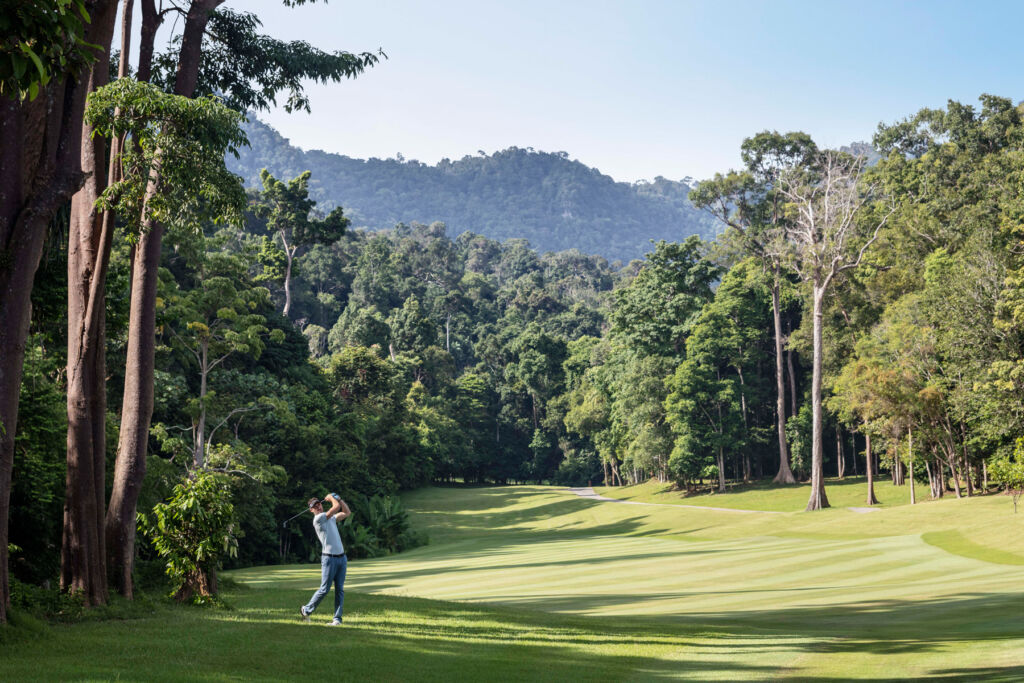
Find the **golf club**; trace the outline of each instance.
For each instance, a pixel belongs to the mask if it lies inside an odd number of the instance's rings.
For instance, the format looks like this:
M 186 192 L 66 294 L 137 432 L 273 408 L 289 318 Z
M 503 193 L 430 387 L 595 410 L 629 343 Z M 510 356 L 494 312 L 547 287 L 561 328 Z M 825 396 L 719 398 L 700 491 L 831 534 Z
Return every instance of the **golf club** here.
M 295 515 L 294 515 L 288 519 L 283 522 L 282 528 L 285 528 L 289 522 L 304 514 L 309 511 L 308 507 Z M 330 499 L 324 499 L 320 502 L 326 502 Z

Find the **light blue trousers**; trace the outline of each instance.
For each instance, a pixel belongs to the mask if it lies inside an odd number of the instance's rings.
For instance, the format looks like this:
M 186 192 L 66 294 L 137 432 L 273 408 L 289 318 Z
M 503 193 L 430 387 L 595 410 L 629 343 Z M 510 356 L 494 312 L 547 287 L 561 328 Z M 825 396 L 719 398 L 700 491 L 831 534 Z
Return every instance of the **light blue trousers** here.
M 335 557 L 324 555 L 321 562 L 322 574 L 322 580 L 321 585 L 305 608 L 306 614 L 312 614 L 329 591 L 332 583 L 335 589 L 335 608 L 334 617 L 341 621 L 343 614 L 344 590 L 344 583 L 347 571 L 347 556 Z

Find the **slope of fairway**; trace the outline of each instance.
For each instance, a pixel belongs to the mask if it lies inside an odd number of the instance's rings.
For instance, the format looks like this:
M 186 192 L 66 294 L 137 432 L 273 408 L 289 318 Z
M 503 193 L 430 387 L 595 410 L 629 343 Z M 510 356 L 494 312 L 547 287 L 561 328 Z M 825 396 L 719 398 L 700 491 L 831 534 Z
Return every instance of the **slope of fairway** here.
M 644 680 L 668 678 L 695 680 L 825 680 L 926 678 L 961 680 L 1024 680 L 1024 552 L 1023 515 L 1015 516 L 1005 496 L 885 508 L 867 515 L 841 508 L 809 513 L 764 513 L 595 501 L 552 487 L 426 489 L 406 496 L 415 524 L 429 531 L 432 544 L 401 555 L 350 563 L 344 627 L 326 627 L 329 611 L 320 610 L 311 625 L 300 623 L 297 610 L 319 583 L 318 566 L 257 567 L 229 573 L 243 587 L 229 592 L 230 611 L 162 607 L 146 618 L 45 628 L 40 636 L 0 647 L 0 679 L 273 680 L 319 676 L 344 680 Z
M 355 564 L 348 583 L 352 590 L 504 606 L 520 610 L 589 617 L 613 630 L 625 625 L 655 625 L 659 632 L 688 640 L 666 661 L 658 654 L 658 664 L 683 677 L 881 678 L 918 675 L 1012 680 L 1024 674 L 1017 666 L 1024 662 L 1023 568 L 1004 561 L 1024 556 L 1018 519 L 1004 497 L 944 501 L 865 514 L 837 508 L 816 513 L 762 514 L 706 509 L 636 506 L 581 499 L 561 490 L 538 486 L 483 489 L 431 489 L 407 497 L 417 523 L 430 529 L 434 543 L 405 555 Z M 237 577 L 255 584 L 314 587 L 315 577 L 302 570 L 273 572 L 238 572 Z M 957 538 L 976 539 L 967 553 L 956 551 Z
M 688 496 L 674 489 L 672 485 L 652 480 L 646 483 L 622 487 L 596 487 L 594 491 L 603 496 L 636 502 L 713 507 L 763 511 L 801 511 L 805 509 L 810 495 L 810 484 L 798 484 L 781 486 L 765 481 L 750 484 L 730 485 L 728 493 L 714 493 Z M 826 480 L 827 497 L 832 507 L 855 507 L 866 506 L 866 476 Z M 909 486 L 894 486 L 889 479 L 883 478 L 875 481 L 874 490 L 880 507 L 910 505 Z M 918 482 L 914 488 L 918 501 L 927 501 L 929 494 L 929 485 Z

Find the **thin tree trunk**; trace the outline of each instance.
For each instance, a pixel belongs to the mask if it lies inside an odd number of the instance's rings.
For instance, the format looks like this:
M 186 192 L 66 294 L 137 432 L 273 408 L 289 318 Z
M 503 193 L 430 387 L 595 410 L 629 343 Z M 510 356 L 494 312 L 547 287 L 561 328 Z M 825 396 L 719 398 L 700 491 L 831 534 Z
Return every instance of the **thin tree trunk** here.
M 794 358 L 795 351 L 787 350 L 786 357 L 787 367 L 789 378 L 790 406 L 790 415 L 793 416 L 797 414 L 797 386 L 795 373 Z
M 867 484 L 867 506 L 879 504 L 874 491 L 874 478 L 872 462 L 872 454 L 870 433 L 865 430 L 865 434 L 866 450 L 865 454 L 866 460 Z
M 773 319 L 775 340 L 776 410 L 777 432 L 780 458 L 779 469 L 773 480 L 776 484 L 795 484 L 796 480 L 791 469 L 785 427 L 785 386 L 783 364 L 783 353 L 782 332 L 779 273 L 779 268 L 776 264 L 773 272 L 772 297 Z
M 856 454 L 856 433 L 852 431 L 851 432 L 852 460 L 854 477 L 859 476 Z
M 120 435 L 112 495 L 106 519 L 108 558 L 115 557 L 121 574 L 130 579 L 134 556 L 137 502 L 145 472 L 149 430 L 153 407 L 156 290 L 163 226 L 156 221 L 147 220 L 135 250 L 132 268 L 132 284 L 124 393 Z M 209 15 L 224 0 L 193 0 L 188 9 L 181 44 L 174 91 L 177 95 L 192 97 L 197 82 L 203 34 Z M 147 199 L 159 190 L 160 182 L 158 160 L 147 189 Z M 129 597 L 132 593 L 130 585 L 123 593 Z M 144 1 L 144 24 L 147 9 Z
M 724 470 L 725 461 L 723 448 L 719 445 L 717 458 L 718 470 L 718 491 L 723 494 L 726 490 L 726 486 Z
M 293 248 L 290 248 L 282 230 L 281 234 L 287 261 L 284 281 L 285 303 L 283 311 L 283 315 L 288 318 L 291 307 L 291 277 L 294 254 L 295 252 Z
M 202 469 L 205 465 L 205 438 L 206 416 L 206 405 L 207 385 L 209 369 L 208 364 L 208 343 L 203 341 L 201 351 L 201 370 L 199 399 L 200 411 L 196 428 L 194 443 L 193 464 L 196 469 Z
M 811 511 L 829 507 L 825 489 L 823 470 L 822 411 L 821 389 L 822 381 L 823 339 L 822 341 L 824 288 L 815 285 L 813 293 L 813 368 L 811 393 L 812 413 L 812 483 L 811 493 L 806 510 Z
M 908 462 L 910 482 L 910 497 L 912 505 L 916 504 L 916 490 L 913 469 L 913 445 L 912 430 L 908 428 L 909 449 L 908 452 Z
M 745 397 L 745 383 L 741 367 L 737 367 L 737 371 L 740 381 L 741 412 L 744 424 L 744 431 L 749 439 L 749 427 L 747 413 L 747 407 Z M 743 475 L 743 481 L 748 484 L 751 479 L 751 467 L 749 453 L 745 447 L 742 457 Z
M 973 497 L 974 493 L 973 476 L 973 470 L 971 465 L 967 460 L 965 455 L 963 465 L 963 469 L 966 486 L 967 494 L 968 497 Z
M 841 430 L 837 424 L 836 430 L 837 467 L 838 478 L 843 479 L 845 475 L 845 461 L 841 437 Z

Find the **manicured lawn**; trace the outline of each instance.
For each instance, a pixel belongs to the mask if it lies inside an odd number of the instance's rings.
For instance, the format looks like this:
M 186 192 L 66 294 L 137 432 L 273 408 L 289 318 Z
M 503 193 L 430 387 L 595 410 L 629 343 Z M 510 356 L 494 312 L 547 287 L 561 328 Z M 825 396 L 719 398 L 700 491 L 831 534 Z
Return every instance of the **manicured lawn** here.
M 268 680 L 314 676 L 345 680 L 583 680 L 718 679 L 819 680 L 929 678 L 945 680 L 1022 680 L 1024 672 L 1024 514 L 1013 515 L 1010 499 L 1000 496 L 890 507 L 866 514 L 845 509 L 771 514 L 677 507 L 628 505 L 581 499 L 554 487 L 422 489 L 405 497 L 416 523 L 429 529 L 431 545 L 397 556 L 350 564 L 346 625 L 330 629 L 323 609 L 309 626 L 299 622 L 297 609 L 318 583 L 318 569 L 309 565 L 244 569 L 230 573 L 241 587 L 228 593 L 231 610 L 160 607 L 140 619 L 45 627 L 0 647 L 0 679 Z
M 653 480 L 639 485 L 620 487 L 595 487 L 595 492 L 604 496 L 640 502 L 768 511 L 800 511 L 805 509 L 810 495 L 810 484 L 801 484 L 778 486 L 767 480 L 749 484 L 730 484 L 726 493 L 712 493 L 688 496 L 670 486 Z M 849 507 L 866 506 L 866 476 L 826 480 L 826 493 L 832 507 Z M 910 504 L 909 485 L 894 487 L 888 477 L 877 478 L 874 485 L 876 498 L 882 507 Z M 915 489 L 918 502 L 928 501 L 929 491 L 927 484 L 917 483 Z

